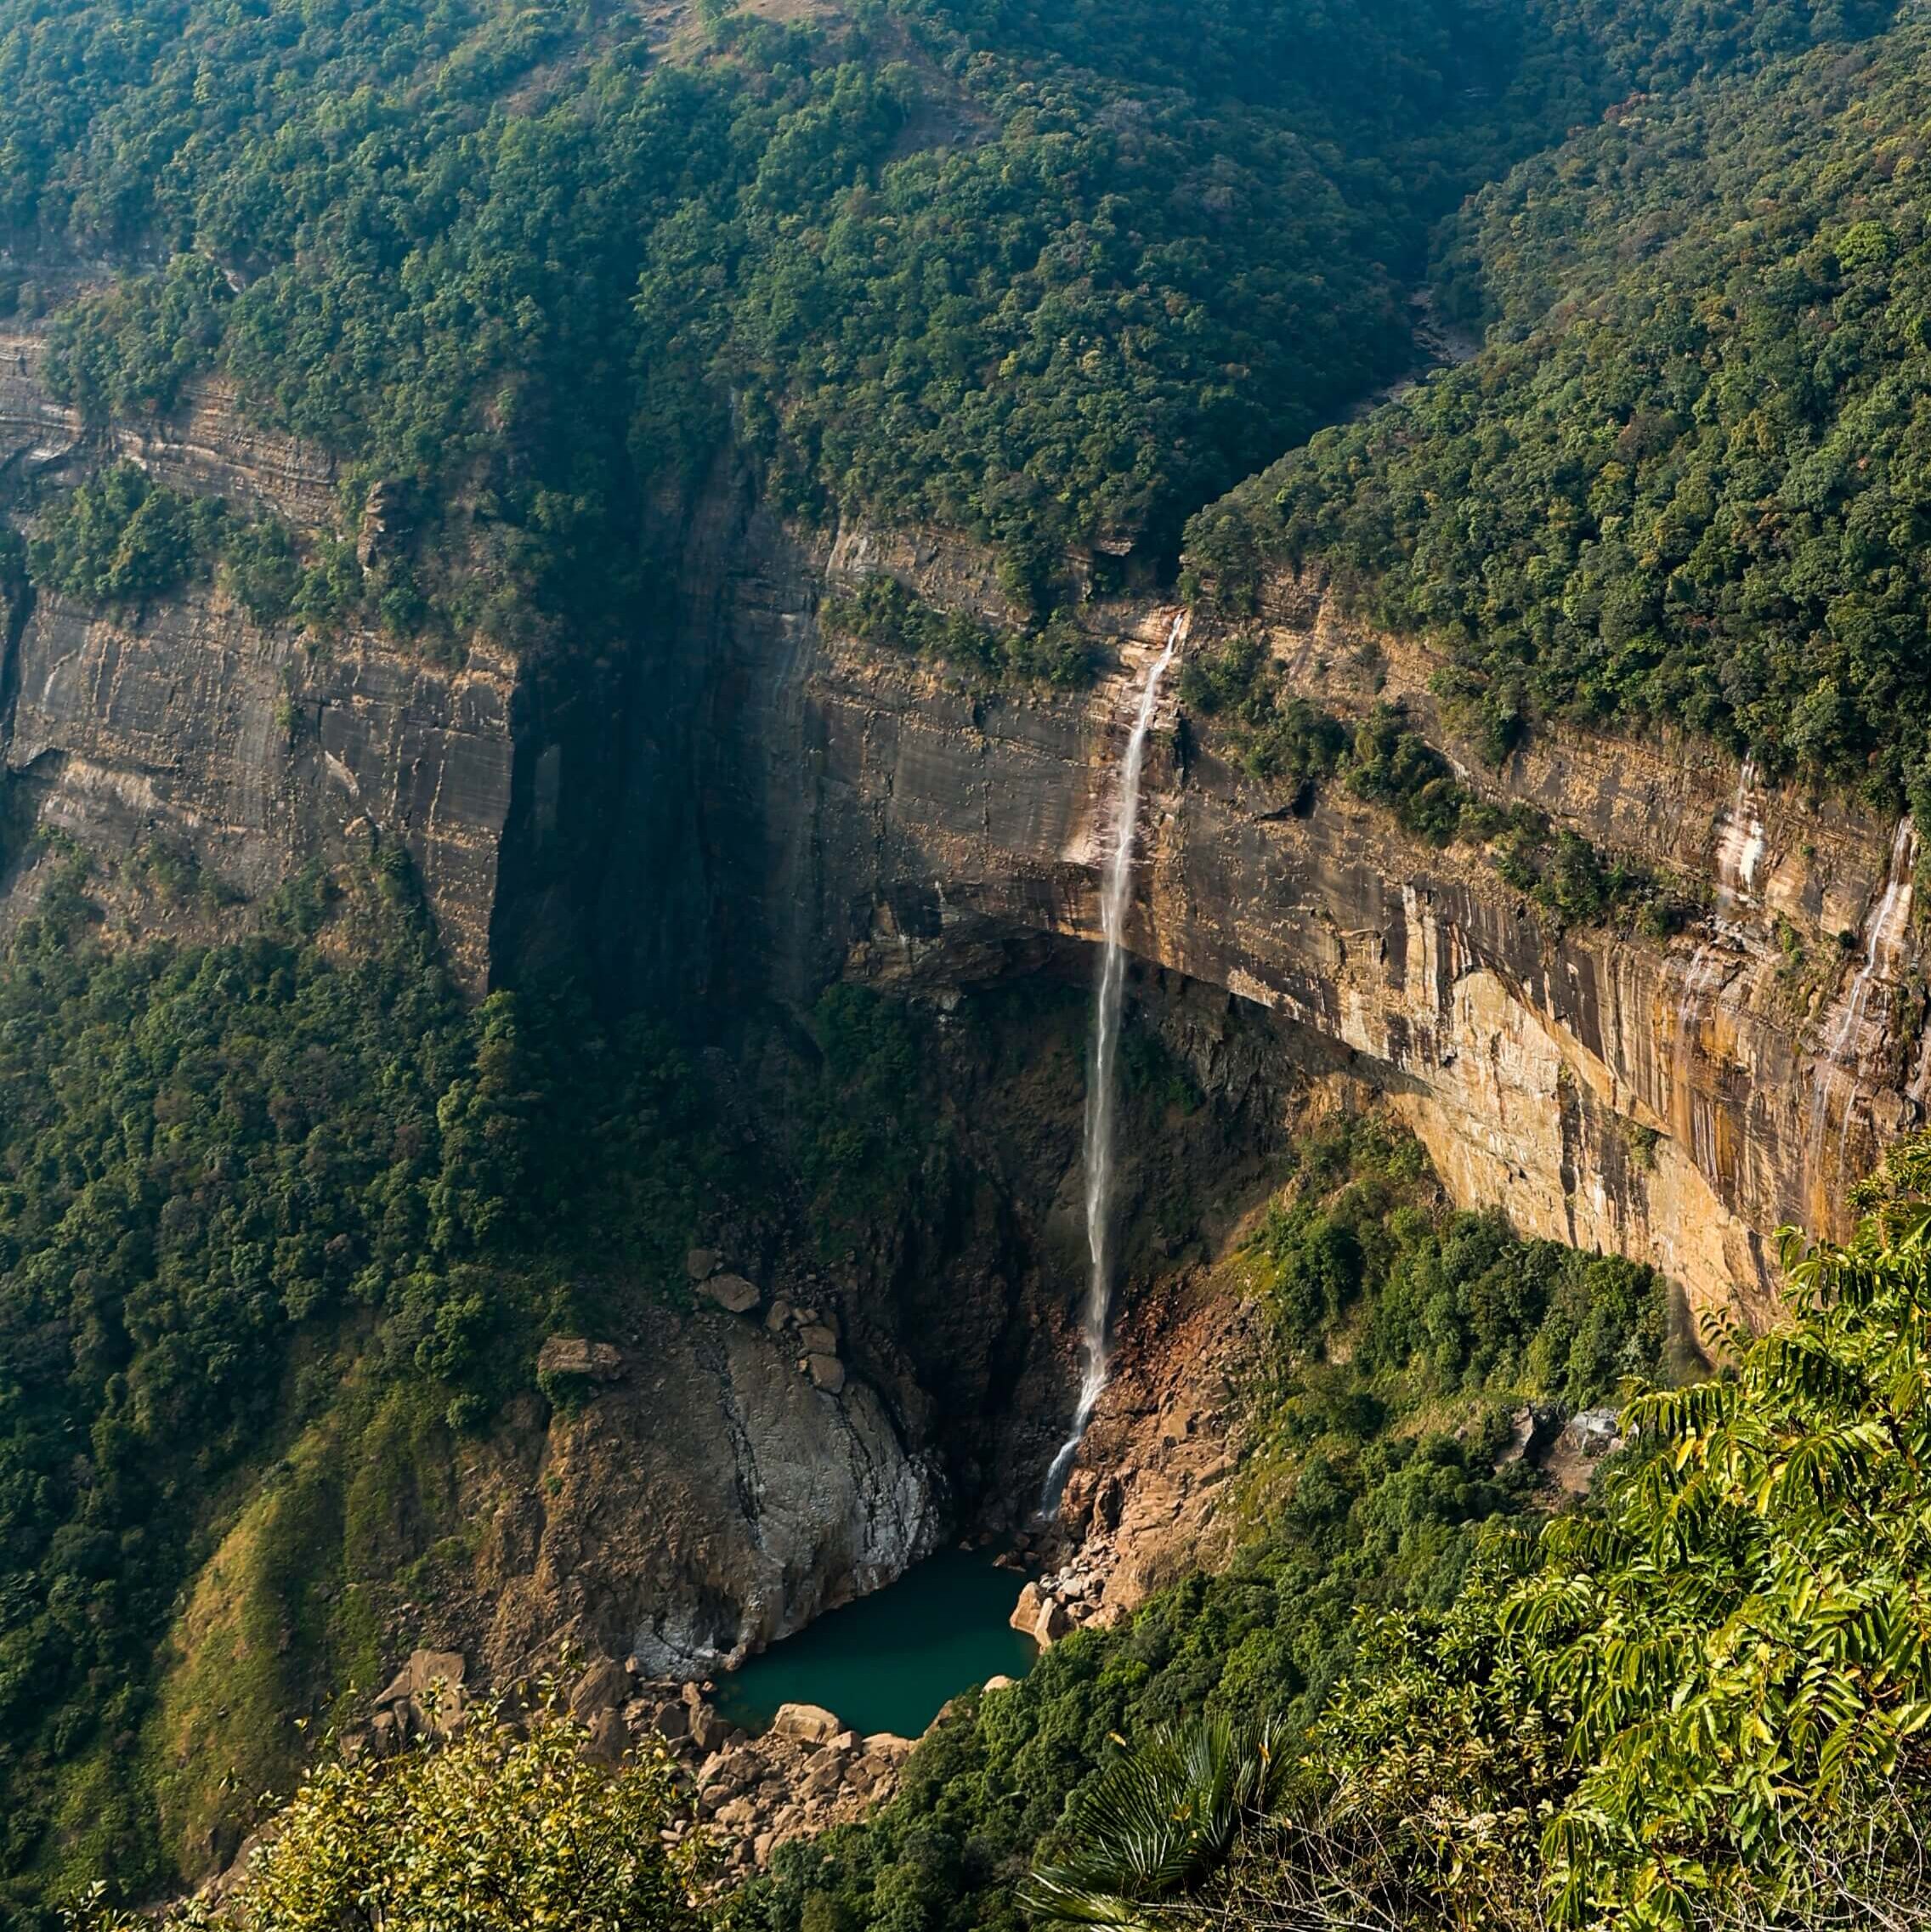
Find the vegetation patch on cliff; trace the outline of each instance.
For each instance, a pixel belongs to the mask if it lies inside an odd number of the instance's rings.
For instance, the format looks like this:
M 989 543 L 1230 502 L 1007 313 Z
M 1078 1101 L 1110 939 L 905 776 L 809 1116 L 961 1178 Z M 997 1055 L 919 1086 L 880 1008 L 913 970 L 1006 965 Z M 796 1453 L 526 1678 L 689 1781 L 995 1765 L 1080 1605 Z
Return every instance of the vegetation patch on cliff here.
M 217 576 L 256 622 L 266 625 L 294 620 L 318 635 L 331 634 L 353 615 L 377 617 L 399 635 L 416 630 L 420 600 L 389 593 L 375 605 L 351 548 L 323 535 L 298 545 L 286 525 L 275 517 L 239 515 L 218 499 L 194 496 L 156 483 L 135 462 L 121 462 L 50 499 L 37 518 L 25 555 L 31 583 L 88 606 L 139 609 L 192 583 Z
M 1500 806 L 1483 799 L 1457 775 L 1447 757 L 1412 727 L 1401 706 L 1381 702 L 1351 725 L 1291 691 L 1259 634 L 1238 633 L 1213 648 L 1192 653 L 1183 665 L 1179 691 L 1184 706 L 1214 722 L 1249 776 L 1287 792 L 1297 811 L 1310 809 L 1319 783 L 1334 778 L 1355 796 L 1389 809 L 1405 832 L 1440 847 L 1462 841 L 1481 846 L 1506 883 L 1527 894 L 1560 925 L 1632 924 L 1655 938 L 1668 938 L 1690 917 L 1695 904 L 1683 887 L 1620 856 L 1606 856 L 1588 840 L 1526 805 Z
M 1092 643 L 1070 615 L 1061 611 L 1038 627 L 1023 631 L 995 627 L 962 610 L 942 611 L 928 604 L 893 576 L 881 575 L 865 578 L 847 593 L 828 598 L 821 607 L 821 619 L 829 630 L 891 651 L 911 655 L 974 683 L 997 687 L 1077 688 L 1090 682 L 1097 662 Z

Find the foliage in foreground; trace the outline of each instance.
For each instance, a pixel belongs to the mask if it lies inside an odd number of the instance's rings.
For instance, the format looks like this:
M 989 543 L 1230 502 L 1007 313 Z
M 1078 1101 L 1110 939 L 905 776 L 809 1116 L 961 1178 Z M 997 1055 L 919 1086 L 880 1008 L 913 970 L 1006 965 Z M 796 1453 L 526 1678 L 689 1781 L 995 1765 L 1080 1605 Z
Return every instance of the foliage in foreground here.
M 660 1834 L 695 1822 L 674 1788 L 671 1762 L 662 1752 L 612 1769 L 586 1754 L 586 1731 L 556 1708 L 543 1705 L 518 1722 L 503 1710 L 473 1706 L 452 1743 L 417 1747 L 394 1762 L 328 1760 L 310 1773 L 250 1861 L 246 1877 L 224 1907 L 194 1901 L 160 1917 L 85 1909 L 71 1922 L 71 1932 L 337 1932 L 360 1926 L 394 1932 L 528 1932 L 564 1926 L 586 1932 L 692 1932 L 703 1923 L 694 1901 L 704 1874 L 701 1836 L 686 1828 L 668 1847 Z
M 1931 1461 L 1931 1210 L 1891 1206 L 1843 1249 L 1786 1238 L 1789 1325 L 1741 1348 L 1733 1374 L 1635 1399 L 1625 1414 L 1641 1452 L 1611 1470 L 1593 1508 L 1554 1521 L 1537 1542 L 1511 1529 L 1492 1538 L 1458 1601 L 1445 1612 L 1394 1613 L 1368 1631 L 1351 1673 L 1312 1731 L 1291 1801 L 1245 1833 L 1224 1870 L 1169 1921 L 1151 1890 L 1123 1894 L 1147 1923 L 1189 1922 L 1203 1910 L 1243 1924 L 1532 1928 L 1550 1924 L 1628 1929 L 1923 1922 L 1931 1907 L 1925 1849 L 1931 1711 L 1931 1542 L 1923 1471 Z
M 1021 1890 L 1021 1902 L 1033 1917 L 1061 1924 L 1125 1925 L 1138 1916 L 1127 1902 L 1159 1899 L 1192 1885 L 1228 1858 L 1243 1827 L 1265 1814 L 1280 1782 L 1281 1761 L 1269 1724 L 1238 1724 L 1223 1715 L 1158 1729 L 1081 1795 L 1068 1820 L 1074 1850 L 1064 1862 L 1037 1867 Z

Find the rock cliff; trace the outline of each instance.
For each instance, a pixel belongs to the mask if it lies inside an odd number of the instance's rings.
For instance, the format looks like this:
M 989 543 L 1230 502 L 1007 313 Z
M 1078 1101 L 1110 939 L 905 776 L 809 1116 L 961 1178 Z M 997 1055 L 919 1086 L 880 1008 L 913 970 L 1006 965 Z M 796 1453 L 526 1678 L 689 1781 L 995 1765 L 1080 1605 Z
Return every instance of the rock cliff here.
M 1146 653 L 1168 620 L 1155 607 L 1096 606 L 1118 665 L 1079 696 L 974 695 L 960 681 L 826 637 L 816 614 L 825 584 L 889 569 L 937 601 L 1011 620 L 988 560 L 957 540 L 852 530 L 830 545 L 798 538 L 724 459 L 675 537 L 683 564 L 627 660 L 525 665 L 479 650 L 456 669 L 364 636 L 318 656 L 290 633 L 258 629 L 211 589 L 114 620 L 42 598 L 19 628 L 0 680 L 0 745 L 40 820 L 96 843 L 185 841 L 205 867 L 246 896 L 365 827 L 400 838 L 415 858 L 459 972 L 473 989 L 590 950 L 607 979 L 800 1006 L 836 975 L 935 987 L 994 979 L 1037 966 L 1042 943 L 1096 936 L 1096 824 Z M 1767 786 L 1706 745 L 1545 730 L 1492 775 L 1436 703 L 1425 653 L 1346 622 L 1315 580 L 1276 583 L 1256 620 L 1293 686 L 1341 714 L 1396 698 L 1479 789 L 1707 889 L 1704 916 L 1668 944 L 1556 924 L 1470 847 L 1435 851 L 1331 785 L 1303 812 L 1250 780 L 1169 692 L 1151 776 L 1146 859 L 1131 929 L 1139 955 L 1277 1015 L 1310 1065 L 1367 1081 L 1395 1098 L 1463 1199 L 1503 1201 L 1524 1227 L 1656 1261 L 1702 1305 L 1767 1309 L 1770 1233 L 1789 1220 L 1841 1226 L 1840 1185 L 1923 1108 L 1931 1068 L 1918 1049 L 1925 996 L 1911 917 L 1915 834 L 1846 804 Z M 304 528 L 328 516 L 336 479 L 317 452 L 248 426 L 224 385 L 202 383 L 173 420 L 93 439 L 44 393 L 32 331 L 0 337 L 0 477 L 76 473 L 112 445 L 180 486 L 258 501 Z
M 505 654 L 474 646 L 461 667 L 435 662 L 365 632 L 318 653 L 293 629 L 260 627 L 213 586 L 199 586 L 144 610 L 102 615 L 42 595 L 17 626 L 0 668 L 0 759 L 24 787 L 33 820 L 109 852 L 128 853 L 151 841 L 186 849 L 211 881 L 244 899 L 259 895 L 312 857 L 326 857 L 360 831 L 398 838 L 411 853 L 459 975 L 479 992 L 488 985 L 500 856 L 513 787 L 518 666 Z M 0 334 L 0 483 L 76 477 L 108 456 L 130 456 L 173 487 L 269 507 L 298 529 L 326 522 L 334 495 L 331 468 L 316 451 L 247 425 L 226 384 L 201 384 L 177 417 L 137 429 L 92 433 L 48 397 L 38 377 L 39 337 Z M 13 917 L 35 897 L 32 871 L 10 886 L 7 910 Z
M 1275 1014 L 1311 1066 L 1379 1088 L 1412 1123 L 1459 1199 L 1503 1204 L 1523 1229 L 1653 1261 L 1683 1283 L 1696 1306 L 1770 1315 L 1775 1229 L 1790 1221 L 1842 1228 L 1841 1184 L 1870 1164 L 1881 1142 L 1922 1111 L 1923 978 L 1910 921 L 1914 832 L 1838 801 L 1767 786 L 1708 746 L 1544 730 L 1492 777 L 1439 711 L 1424 653 L 1345 621 L 1317 581 L 1279 583 L 1256 621 L 1294 687 L 1343 715 L 1395 698 L 1486 796 L 1532 804 L 1597 844 L 1707 885 L 1704 915 L 1668 943 L 1555 922 L 1471 847 L 1438 850 L 1402 834 L 1389 813 L 1327 785 L 1304 807 L 1250 780 L 1169 694 L 1149 773 L 1141 883 L 1129 926 L 1136 955 Z M 943 674 L 820 634 L 787 592 L 800 578 L 795 552 L 752 512 L 712 635 L 722 660 L 698 791 L 728 802 L 709 850 L 723 958 L 712 969 L 794 999 L 835 973 L 904 986 L 969 983 L 1022 966 L 1028 936 L 1097 937 L 1098 826 L 1140 678 L 1171 613 L 1151 607 L 1109 612 L 1118 667 L 1079 696 L 977 696 Z M 830 578 L 889 567 L 948 600 L 991 609 L 998 594 L 943 543 L 847 541 L 820 558 Z

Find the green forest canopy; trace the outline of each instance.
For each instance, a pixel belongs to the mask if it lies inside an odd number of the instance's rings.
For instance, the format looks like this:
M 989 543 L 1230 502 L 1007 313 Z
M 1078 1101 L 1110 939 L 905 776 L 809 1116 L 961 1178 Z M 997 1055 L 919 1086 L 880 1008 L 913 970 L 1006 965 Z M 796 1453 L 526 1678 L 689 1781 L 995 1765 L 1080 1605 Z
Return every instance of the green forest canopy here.
M 1431 223 L 1507 166 L 1434 245 L 1444 309 L 1492 329 L 1481 355 L 1364 422 L 1324 432 L 1192 524 L 1193 565 L 1232 604 L 1272 565 L 1316 564 L 1379 620 L 1441 638 L 1498 753 L 1537 717 L 1687 724 L 1767 762 L 1931 804 L 1923 568 L 1927 237 L 1918 202 L 1927 30 L 1871 6 L 1360 0 L 1320 8 L 896 0 L 790 28 L 718 18 L 670 53 L 614 10 L 332 0 L 0 0 L 0 202 L 8 299 L 33 309 L 77 257 L 123 269 L 53 324 L 52 379 L 93 420 L 164 412 L 203 371 L 232 377 L 248 411 L 343 459 L 342 536 L 375 480 L 402 486 L 419 538 L 358 581 L 345 547 L 182 497 L 118 467 L 39 509 L 26 563 L 44 589 L 132 604 L 218 570 L 258 615 L 541 635 L 631 624 L 658 530 L 728 442 L 749 453 L 780 508 L 949 523 L 999 545 L 1013 594 L 1046 620 L 1067 542 L 1173 544 L 1183 519 L 1402 366 Z M 670 1046 L 505 994 L 465 1011 L 394 867 L 347 913 L 307 881 L 243 944 L 111 951 L 89 938 L 71 877 L 0 972 L 0 1811 L 10 1873 L 60 1850 L 136 1885 L 157 1869 L 146 1758 L 155 1636 L 205 1546 L 207 1499 L 284 1428 L 350 1396 L 420 1456 L 484 1419 L 597 1264 L 673 1279 L 710 1147 Z M 1526 1476 L 1495 1473 L 1502 1417 L 1527 1395 L 1587 1401 L 1658 1366 L 1663 1295 L 1655 1278 L 1443 1212 L 1407 1149 L 1320 1149 L 1250 1256 L 1277 1343 L 1249 1488 L 1254 1543 L 1226 1577 L 1183 1583 L 1117 1637 L 1075 1637 L 1018 1693 L 942 1731 L 883 1820 L 786 1858 L 736 1909 L 759 1926 L 1007 1923 L 1013 1878 L 1113 1750 L 1107 1736 L 1210 1703 L 1308 1723 L 1373 1645 L 1355 1618 L 1362 1603 L 1416 1618 L 1414 1710 L 1461 1664 L 1455 1589 L 1521 1526 Z M 909 649 L 966 649 L 992 674 L 1076 682 L 1083 666 L 1064 627 L 958 640 L 937 615 L 874 600 L 858 617 Z M 1465 808 L 1428 753 L 1383 720 L 1349 751 L 1351 781 L 1449 837 Z M 1226 694 L 1284 775 L 1341 766 L 1331 731 L 1266 693 Z M 859 1143 L 852 1173 L 813 1176 L 827 1227 L 891 1211 L 887 1158 Z M 1696 1859 L 1670 1836 L 1653 1868 L 1578 1840 L 1557 1850 L 1604 1896 Z M 1832 1759 L 1895 1771 L 1915 1733 L 1888 1703 Z M 1840 1449 L 1864 1423 L 1808 1410 L 1767 1361 L 1759 1392 Z M 1567 916 L 1614 895 L 1573 857 L 1545 882 Z M 1617 1490 L 1604 1563 L 1627 1572 L 1642 1497 Z M 320 1653 L 342 1665 L 371 1640 L 347 1612 L 320 1617 Z M 1590 1799 L 1621 1829 L 1644 1818 L 1609 1773 Z M 1826 1503 L 1853 1464 L 1804 1463 Z M 1890 1463 L 1856 1492 L 1888 1508 Z M 1877 1300 L 1917 1279 L 1894 1257 Z
M 1263 567 L 1317 566 L 1351 605 L 1381 623 L 1439 638 L 1450 660 L 1444 689 L 1485 711 L 1500 745 L 1538 716 L 1631 728 L 1666 722 L 1711 735 L 1773 772 L 1861 785 L 1874 800 L 1931 808 L 1928 430 L 1931 374 L 1931 245 L 1923 201 L 1928 29 L 1912 18 L 1874 41 L 1656 99 L 1645 98 L 1473 199 L 1445 252 L 1451 298 L 1492 323 L 1486 350 L 1360 423 L 1326 431 L 1195 520 L 1189 556 L 1225 601 L 1241 602 Z
M 724 20 L 672 61 L 640 20 L 586 6 L 264 5 L 233 0 L 8 0 L 0 8 L 0 88 L 10 119 L 0 159 L 0 229 L 29 283 L 37 255 L 119 260 L 128 275 L 63 318 L 51 366 L 61 390 L 93 415 L 167 409 L 194 371 L 217 365 L 238 379 L 248 410 L 343 456 L 348 514 L 377 478 L 418 490 L 440 541 L 382 567 L 392 622 L 423 620 L 410 577 L 422 571 L 444 623 L 526 636 L 542 614 L 613 621 L 632 609 L 651 509 L 699 474 L 729 438 L 754 452 L 785 507 L 945 521 L 1000 544 L 1020 594 L 1045 603 L 1058 546 L 1101 537 L 1171 546 L 1185 518 L 1402 363 L 1428 226 L 1469 189 L 1629 88 L 1872 24 L 1874 8 L 1605 7 L 1598 0 L 1358 0 L 1313 10 L 1232 0 L 1185 11 L 870 0 L 807 29 Z

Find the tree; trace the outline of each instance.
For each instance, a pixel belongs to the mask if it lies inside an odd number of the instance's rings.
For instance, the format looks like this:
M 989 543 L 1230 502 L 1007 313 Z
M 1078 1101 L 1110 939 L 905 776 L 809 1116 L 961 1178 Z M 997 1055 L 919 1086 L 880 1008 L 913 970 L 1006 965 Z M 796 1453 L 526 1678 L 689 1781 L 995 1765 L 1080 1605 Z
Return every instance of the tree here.
M 1608 1488 L 1602 1512 L 1553 1526 L 1543 1566 L 1507 1606 L 1503 1624 L 1548 1646 L 1541 1680 L 1576 1707 L 1571 1751 L 1589 1769 L 1544 1838 L 1543 1852 L 1564 1916 L 1577 1920 L 1612 1910 L 1628 1925 L 1690 1924 L 1706 1900 L 1755 1892 L 1799 1902 L 1820 1869 L 1819 1844 L 1866 1835 L 1873 1809 L 1902 1779 L 1922 1795 L 1928 1761 L 1921 1734 L 1931 1719 L 1931 1207 L 1867 1217 L 1849 1247 L 1805 1246 L 1794 1230 L 1784 1232 L 1791 1324 L 1741 1349 L 1736 1374 L 1639 1398 L 1624 1419 L 1651 1453 Z
M 328 1761 L 312 1770 L 252 1856 L 245 1876 L 227 1907 L 197 1899 L 156 1920 L 140 1913 L 99 1911 L 97 1896 L 69 1920 L 73 1932 L 195 1932 L 220 1925 L 250 1932 L 694 1932 L 705 1922 L 696 1899 L 704 1876 L 702 1842 L 674 1788 L 671 1762 L 662 1750 L 613 1768 L 586 1755 L 587 1732 L 548 1703 L 518 1721 L 501 1707 L 472 1707 L 453 1741 L 425 1742 L 396 1760 Z
M 1241 1833 L 1266 1815 L 1281 1769 L 1273 1723 L 1246 1724 L 1213 1715 L 1181 1727 L 1161 1726 L 1080 1796 L 1068 1821 L 1077 1847 L 1065 1861 L 1037 1866 L 1022 1890 L 1022 1901 L 1042 1923 L 1145 1929 L 1160 1922 L 1162 1904 L 1197 1884 L 1226 1861 Z

